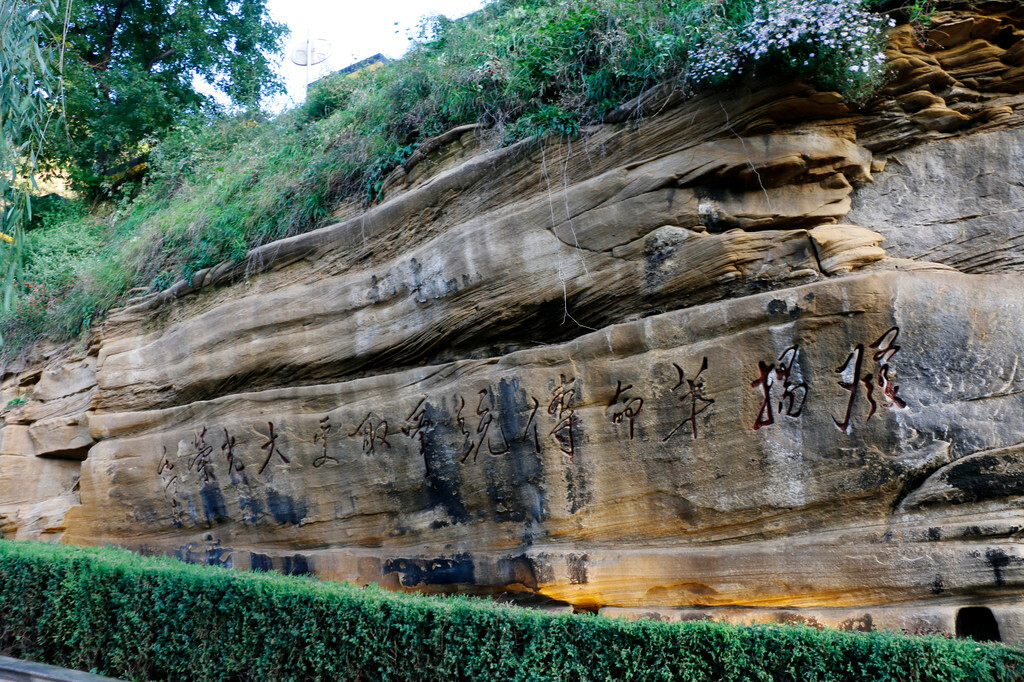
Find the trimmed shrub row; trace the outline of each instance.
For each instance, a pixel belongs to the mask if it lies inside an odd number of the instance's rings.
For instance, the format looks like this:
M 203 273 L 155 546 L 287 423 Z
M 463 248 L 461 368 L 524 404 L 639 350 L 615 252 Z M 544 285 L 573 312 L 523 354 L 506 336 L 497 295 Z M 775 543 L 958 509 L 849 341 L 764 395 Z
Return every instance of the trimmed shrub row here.
M 0 648 L 5 654 L 132 679 L 248 680 L 874 680 L 953 681 L 1020 680 L 1024 674 L 1024 652 L 1009 647 L 933 637 L 914 637 L 885 633 L 858 634 L 796 626 L 732 626 L 709 622 L 670 623 L 549 614 L 467 598 L 440 598 L 395 594 L 380 588 L 190 565 L 168 559 L 140 557 L 127 551 L 0 541 Z

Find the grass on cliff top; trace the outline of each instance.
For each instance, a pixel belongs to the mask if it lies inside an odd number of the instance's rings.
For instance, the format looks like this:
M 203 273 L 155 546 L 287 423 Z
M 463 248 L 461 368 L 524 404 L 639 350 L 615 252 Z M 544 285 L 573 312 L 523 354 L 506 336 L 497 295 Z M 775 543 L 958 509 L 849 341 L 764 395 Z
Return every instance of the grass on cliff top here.
M 733 626 L 705 621 L 673 623 L 582 615 L 555 615 L 463 597 L 429 597 L 389 593 L 381 588 L 185 564 L 169 559 L 140 557 L 126 551 L 0 540 L 0 653 L 131 679 L 343 680 L 667 680 L 878 681 L 981 682 L 1019 680 L 1024 673 L 1024 651 L 1010 647 L 934 637 L 905 636 L 886 632 L 854 633 L 792 625 Z
M 839 34 L 861 6 L 860 0 L 773 0 L 787 25 L 831 20 L 836 40 L 828 44 L 809 34 L 781 41 L 754 20 L 767 15 L 751 0 L 496 0 L 477 13 L 457 22 L 438 17 L 425 23 L 423 35 L 404 59 L 376 70 L 328 78 L 312 91 L 306 104 L 270 120 L 260 115 L 223 115 L 182 122 L 151 154 L 151 170 L 141 185 L 118 187 L 114 201 L 91 213 L 74 205 L 53 207 L 26 240 L 26 256 L 14 309 L 0 318 L 1 354 L 7 358 L 43 335 L 60 342 L 78 335 L 97 316 L 136 293 L 162 290 L 180 278 L 227 259 L 241 260 L 251 247 L 323 226 L 343 197 L 373 204 L 388 173 L 408 158 L 423 141 L 458 125 L 481 122 L 495 128 L 497 137 L 507 142 L 549 132 L 571 134 L 642 92 L 673 78 L 686 91 L 727 86 L 740 72 L 806 79 L 825 89 L 837 89 L 854 99 L 866 97 L 885 75 L 882 65 L 865 66 L 864 55 L 878 51 L 884 39 L 881 25 L 856 36 Z M 919 0 L 909 11 L 919 13 L 927 0 Z

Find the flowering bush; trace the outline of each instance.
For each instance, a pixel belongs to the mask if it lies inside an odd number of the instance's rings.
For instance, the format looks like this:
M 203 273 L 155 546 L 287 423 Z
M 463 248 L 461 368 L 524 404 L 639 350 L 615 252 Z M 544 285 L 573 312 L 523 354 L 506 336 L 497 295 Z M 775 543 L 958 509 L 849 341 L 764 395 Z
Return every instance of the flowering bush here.
M 45 320 L 47 316 L 55 312 L 63 302 L 63 297 L 58 294 L 51 293 L 45 285 L 29 281 L 15 282 L 15 302 L 13 308 L 14 314 L 27 322 L 37 324 Z
M 895 20 L 863 9 L 859 0 L 821 0 L 817 2 L 802 0 L 757 0 L 753 5 L 751 21 L 743 25 L 723 24 L 706 39 L 691 57 L 690 80 L 696 85 L 712 85 L 724 82 L 743 72 L 745 66 L 753 73 L 773 71 L 809 77 L 818 85 L 837 90 L 854 100 L 862 99 L 871 94 L 884 76 L 885 29 L 895 25 Z

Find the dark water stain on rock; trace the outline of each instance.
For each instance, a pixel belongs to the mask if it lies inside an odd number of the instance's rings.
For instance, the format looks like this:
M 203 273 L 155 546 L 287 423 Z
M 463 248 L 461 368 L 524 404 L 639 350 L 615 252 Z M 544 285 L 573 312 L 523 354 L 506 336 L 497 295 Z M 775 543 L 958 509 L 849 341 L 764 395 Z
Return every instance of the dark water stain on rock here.
M 219 486 L 215 480 L 212 480 L 204 484 L 200 491 L 200 495 L 202 503 L 204 516 L 208 526 L 225 522 L 229 520 L 229 516 L 227 510 L 224 498 Z
M 518 584 L 535 591 L 539 586 L 537 570 L 532 559 L 524 555 L 502 558 L 498 561 L 496 583 L 506 585 Z
M 489 428 L 489 443 L 485 443 L 477 460 L 484 468 L 492 518 L 497 522 L 540 523 L 546 519 L 545 492 L 541 484 L 543 479 L 543 465 L 540 449 L 540 421 L 542 411 L 539 401 L 522 388 L 518 378 L 501 380 L 490 406 L 493 419 Z M 493 448 L 499 454 L 490 454 Z
M 862 451 L 857 456 L 855 468 L 856 472 L 852 488 L 858 491 L 870 491 L 883 489 L 894 481 L 898 481 L 911 475 L 905 465 L 868 454 Z M 894 441 L 887 438 L 882 440 L 886 447 L 893 448 L 888 451 L 895 451 L 898 447 Z
M 1002 549 L 994 548 L 986 549 L 985 558 L 993 572 L 996 585 L 1001 586 L 1005 584 L 1004 570 L 1010 565 L 1011 557 L 1006 554 Z
M 374 303 L 379 303 L 381 298 L 379 290 L 379 282 L 376 275 L 371 275 L 370 286 L 367 292 L 367 298 Z
M 190 543 L 178 548 L 173 555 L 181 561 L 188 563 L 222 567 L 227 568 L 233 567 L 233 554 L 230 548 L 220 547 L 220 540 L 216 541 L 208 535 L 206 544 Z
M 951 466 L 944 476 L 947 483 L 961 492 L 961 502 L 974 502 L 994 498 L 1024 495 L 1024 472 L 1007 470 L 1008 464 L 1013 465 L 1013 459 L 996 455 L 979 455 L 967 458 Z
M 570 584 L 582 585 L 588 583 L 587 563 L 589 558 L 588 554 L 568 554 L 566 557 L 566 562 L 569 580 Z
M 840 623 L 839 629 L 847 631 L 866 632 L 872 632 L 874 628 L 873 623 L 873 618 L 869 613 L 865 613 L 859 618 L 850 618 Z
M 564 463 L 564 476 L 569 514 L 575 514 L 592 501 L 592 495 L 589 488 L 589 478 L 583 464 L 585 454 L 582 448 L 585 436 L 581 420 L 573 414 L 576 403 L 582 399 L 582 387 L 578 381 L 575 386 L 576 393 L 571 403 L 565 405 L 567 410 L 554 415 L 556 419 L 560 417 L 569 425 L 560 429 L 553 434 L 559 445 Z M 552 414 L 549 408 L 548 414 Z
M 184 497 L 183 511 L 196 526 L 203 525 L 203 523 L 200 519 L 199 513 L 194 496 L 190 493 Z M 180 528 L 180 524 L 176 524 Z
M 240 495 L 239 500 L 240 509 L 243 523 L 251 525 L 257 523 L 265 513 L 264 507 L 262 501 L 256 498 L 244 495 Z
M 467 554 L 459 554 L 449 558 L 423 559 L 389 559 L 384 564 L 384 573 L 389 574 L 393 573 L 399 576 L 401 585 L 407 587 L 422 585 L 448 585 L 464 583 L 475 583 L 475 567 L 473 559 Z
M 259 553 L 249 552 L 250 570 L 261 572 L 275 571 L 275 563 L 279 564 L 281 573 L 285 575 L 305 575 L 313 572 L 308 557 L 300 554 L 283 556 L 276 561 L 274 557 Z
M 672 273 L 663 265 L 674 256 L 683 243 L 681 239 L 677 242 L 650 238 L 646 240 L 643 254 L 644 268 L 644 286 L 647 291 L 657 290 L 668 280 Z
M 574 514 L 583 509 L 592 499 L 592 495 L 589 489 L 589 483 L 586 474 L 578 459 L 567 463 L 565 471 L 566 492 L 569 513 Z
M 777 615 L 777 621 L 781 623 L 804 625 L 814 628 L 818 630 L 823 630 L 825 626 L 815 617 L 794 612 L 787 611 Z
M 250 569 L 254 571 L 259 571 L 266 572 L 274 569 L 272 557 L 262 554 L 256 553 L 250 553 Z
M 286 575 L 304 575 L 312 572 L 307 556 L 297 554 L 296 555 L 286 556 L 282 557 L 282 572 Z
M 268 507 L 271 514 L 277 522 L 298 525 L 306 518 L 308 512 L 306 502 L 301 499 L 297 499 L 268 487 L 266 490 Z
M 439 407 L 429 402 L 423 404 L 422 430 L 415 438 L 421 438 L 427 473 L 422 490 L 425 497 L 422 507 L 443 509 L 452 524 L 467 523 L 471 517 L 461 497 L 462 482 L 460 457 L 462 452 L 457 452 L 456 446 L 461 441 L 451 413 L 443 405 Z M 419 448 L 419 441 L 414 445 Z
M 410 272 L 413 285 L 411 290 L 415 295 L 416 300 L 421 303 L 425 303 L 427 299 L 423 291 L 422 265 L 413 257 L 410 262 Z

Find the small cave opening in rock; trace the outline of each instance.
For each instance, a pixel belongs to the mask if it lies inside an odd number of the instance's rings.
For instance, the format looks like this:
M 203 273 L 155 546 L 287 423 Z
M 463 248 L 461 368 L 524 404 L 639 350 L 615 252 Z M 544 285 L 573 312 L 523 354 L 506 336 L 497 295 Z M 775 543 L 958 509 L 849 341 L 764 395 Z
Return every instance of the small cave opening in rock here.
M 1001 638 L 998 623 L 990 609 L 986 607 L 966 607 L 959 610 L 957 614 L 955 628 L 956 638 L 970 638 L 976 641 L 1000 642 Z

